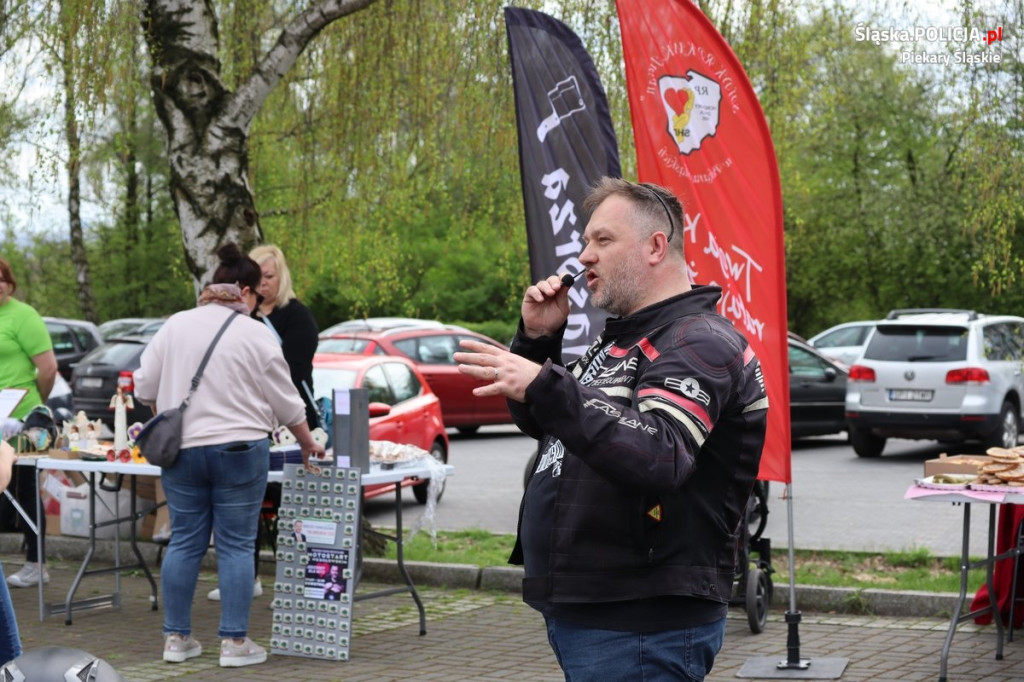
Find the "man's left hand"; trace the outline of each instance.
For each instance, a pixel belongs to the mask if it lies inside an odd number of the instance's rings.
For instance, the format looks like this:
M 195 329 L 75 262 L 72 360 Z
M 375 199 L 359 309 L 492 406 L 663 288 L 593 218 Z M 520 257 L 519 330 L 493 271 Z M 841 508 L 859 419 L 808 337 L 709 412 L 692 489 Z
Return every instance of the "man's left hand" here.
M 525 393 L 528 386 L 540 372 L 541 366 L 520 356 L 489 344 L 468 340 L 462 340 L 459 345 L 466 350 L 454 354 L 455 361 L 460 363 L 458 369 L 462 373 L 490 383 L 474 389 L 473 394 L 478 397 L 501 395 L 519 402 L 526 402 Z

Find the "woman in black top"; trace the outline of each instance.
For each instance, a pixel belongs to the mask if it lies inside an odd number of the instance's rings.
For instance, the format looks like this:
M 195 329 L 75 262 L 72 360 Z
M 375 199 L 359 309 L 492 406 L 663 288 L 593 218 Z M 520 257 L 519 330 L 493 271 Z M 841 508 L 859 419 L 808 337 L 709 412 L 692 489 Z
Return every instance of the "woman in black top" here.
M 298 300 L 294 291 L 289 270 L 281 250 L 276 245 L 262 245 L 253 249 L 248 255 L 261 266 L 262 278 L 259 292 L 264 298 L 258 309 L 259 316 L 276 334 L 281 341 L 283 353 L 290 369 L 292 380 L 306 404 L 307 419 L 310 429 L 316 428 L 318 422 L 313 401 L 312 362 L 317 347 L 319 330 L 311 311 Z

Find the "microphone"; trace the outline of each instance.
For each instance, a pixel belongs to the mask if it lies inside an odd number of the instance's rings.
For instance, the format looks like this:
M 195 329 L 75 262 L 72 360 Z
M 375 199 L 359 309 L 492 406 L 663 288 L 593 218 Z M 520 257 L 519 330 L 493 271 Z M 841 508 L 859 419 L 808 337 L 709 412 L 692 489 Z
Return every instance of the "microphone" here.
M 564 274 L 561 278 L 561 282 L 563 286 L 568 287 L 572 286 L 576 279 L 578 279 L 581 275 L 585 274 L 586 270 L 584 269 L 574 275 L 568 273 Z

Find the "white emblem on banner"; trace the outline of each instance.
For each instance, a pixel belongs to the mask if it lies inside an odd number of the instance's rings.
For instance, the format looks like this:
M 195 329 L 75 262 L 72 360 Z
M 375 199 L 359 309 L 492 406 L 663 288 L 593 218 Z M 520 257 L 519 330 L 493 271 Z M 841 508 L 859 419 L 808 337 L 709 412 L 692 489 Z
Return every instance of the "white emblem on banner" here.
M 585 103 L 575 76 L 570 76 L 565 79 L 556 83 L 555 87 L 547 93 L 553 112 L 538 125 L 537 135 L 540 142 L 544 142 L 548 133 L 559 125 L 561 120 L 586 109 Z
M 687 154 L 699 148 L 703 140 L 716 134 L 719 121 L 719 108 L 721 100 L 721 89 L 718 83 L 692 70 L 685 77 L 675 76 L 662 76 L 658 81 L 660 96 L 667 119 L 667 132 L 675 142 L 681 154 Z

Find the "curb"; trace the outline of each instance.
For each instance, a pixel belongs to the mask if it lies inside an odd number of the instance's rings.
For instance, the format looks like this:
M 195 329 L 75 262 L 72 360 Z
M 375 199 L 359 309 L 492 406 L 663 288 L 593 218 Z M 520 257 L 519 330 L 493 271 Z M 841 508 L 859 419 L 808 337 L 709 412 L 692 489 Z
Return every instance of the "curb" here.
M 796 585 L 797 609 L 815 612 L 923 618 L 949 618 L 955 609 L 959 596 L 955 593 L 941 593 Z M 523 572 L 521 567 L 485 567 L 406 561 L 405 566 L 414 584 L 457 589 L 472 589 L 502 591 L 520 594 Z M 363 578 L 375 582 L 400 584 L 403 580 L 395 561 L 376 558 L 364 558 Z M 791 605 L 789 584 L 774 584 L 772 596 L 772 607 L 787 608 Z
M 843 588 L 797 585 L 795 595 L 797 609 L 811 612 L 925 618 L 949 618 L 955 609 L 959 596 L 955 593 L 905 592 L 875 589 Z M 446 564 L 430 562 L 406 561 L 405 565 L 413 584 L 454 589 L 483 590 L 521 594 L 522 567 L 481 567 L 474 565 Z M 53 560 L 77 562 L 85 556 L 87 538 L 49 535 L 45 540 L 47 557 Z M 372 582 L 391 584 L 404 582 L 395 560 L 367 557 L 363 561 L 362 579 Z M 113 562 L 115 549 L 118 544 L 122 562 L 134 562 L 129 541 L 97 540 L 94 558 L 104 562 Z M 0 534 L 0 554 L 17 555 L 23 553 L 21 533 Z M 772 607 L 790 608 L 790 590 L 788 584 L 776 583 L 773 588 Z M 160 545 L 144 540 L 137 545 L 149 567 L 156 567 Z M 216 549 L 211 547 L 202 561 L 202 570 L 216 572 Z M 261 575 L 273 576 L 273 555 L 265 550 L 262 559 Z

